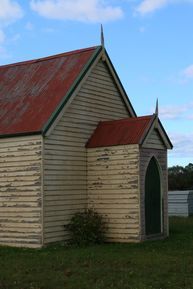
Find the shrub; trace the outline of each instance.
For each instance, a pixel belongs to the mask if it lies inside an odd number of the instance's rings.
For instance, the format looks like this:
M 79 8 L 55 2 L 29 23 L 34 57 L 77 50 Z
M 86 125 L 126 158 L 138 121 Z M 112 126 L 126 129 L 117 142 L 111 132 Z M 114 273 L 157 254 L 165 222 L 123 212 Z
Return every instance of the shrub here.
M 70 232 L 71 238 L 71 242 L 79 246 L 86 245 L 103 243 L 105 240 L 105 223 L 102 216 L 100 215 L 96 212 L 90 209 L 88 209 L 83 212 L 79 212 L 74 215 L 71 220 L 69 224 L 66 226 L 68 231 Z

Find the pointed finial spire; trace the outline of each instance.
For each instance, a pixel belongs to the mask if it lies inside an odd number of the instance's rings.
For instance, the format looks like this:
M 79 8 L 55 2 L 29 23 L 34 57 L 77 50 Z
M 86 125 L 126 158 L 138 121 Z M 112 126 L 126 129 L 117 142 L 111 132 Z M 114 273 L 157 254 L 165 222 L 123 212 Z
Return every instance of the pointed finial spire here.
M 155 115 L 159 116 L 158 115 L 159 111 L 158 106 L 158 100 L 157 98 L 156 104 Z
M 101 45 L 104 49 L 104 36 L 103 29 L 103 25 L 101 23 Z

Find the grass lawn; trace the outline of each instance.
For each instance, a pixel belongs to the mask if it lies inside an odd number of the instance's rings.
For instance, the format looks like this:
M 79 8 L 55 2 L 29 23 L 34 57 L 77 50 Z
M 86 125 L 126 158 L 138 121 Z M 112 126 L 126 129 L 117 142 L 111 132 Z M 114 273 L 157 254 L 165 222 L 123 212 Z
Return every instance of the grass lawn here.
M 170 221 L 170 235 L 169 239 L 161 241 L 147 242 L 140 244 L 108 244 L 83 248 L 74 248 L 70 247 L 54 246 L 39 250 L 23 249 L 0 247 L 0 289 L 64 289 L 130 289 L 162 289 L 173 288 L 171 289 L 193 288 L 193 217 L 189 218 L 172 218 Z

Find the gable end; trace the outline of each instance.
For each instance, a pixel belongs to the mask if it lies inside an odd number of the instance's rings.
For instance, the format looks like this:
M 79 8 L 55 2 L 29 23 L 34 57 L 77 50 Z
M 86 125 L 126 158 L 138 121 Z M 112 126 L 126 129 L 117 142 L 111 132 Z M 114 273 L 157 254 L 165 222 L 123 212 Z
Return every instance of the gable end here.
M 49 121 L 44 127 L 42 133 L 45 135 L 49 135 L 52 130 L 61 118 L 66 110 L 68 110 L 69 105 L 73 102 L 73 100 L 79 92 L 80 90 L 95 68 L 99 63 L 99 62 L 103 62 L 109 75 L 112 80 L 113 84 L 116 88 L 119 93 L 119 97 L 121 96 L 123 102 L 127 110 L 130 117 L 134 117 L 137 115 L 136 114 L 124 89 L 122 84 L 109 57 L 106 51 L 104 52 L 101 46 L 100 45 L 95 53 L 92 58 L 86 66 L 73 85 L 67 94 L 67 95 L 63 101 L 58 107 L 51 117 Z M 93 82 L 93 85 L 95 85 L 95 82 Z
M 142 147 L 160 149 L 172 149 L 173 147 L 173 146 L 168 136 L 157 115 L 154 115 L 154 117 L 152 122 L 150 125 L 148 130 L 142 139 L 141 142 Z
M 161 137 L 159 132 L 158 129 L 154 128 L 148 137 L 143 145 L 144 148 L 148 148 L 163 149 L 167 149 L 167 148 L 162 139 L 162 137 Z

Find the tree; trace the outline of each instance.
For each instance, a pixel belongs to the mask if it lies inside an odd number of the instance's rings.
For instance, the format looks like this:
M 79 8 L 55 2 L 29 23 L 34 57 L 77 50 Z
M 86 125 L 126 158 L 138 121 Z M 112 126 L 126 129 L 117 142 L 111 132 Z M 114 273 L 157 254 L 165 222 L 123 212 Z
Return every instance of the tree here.
M 191 163 L 188 164 L 188 165 L 184 167 L 182 166 L 174 166 L 169 168 L 168 171 L 168 182 L 169 190 L 184 190 L 193 189 L 193 164 Z

